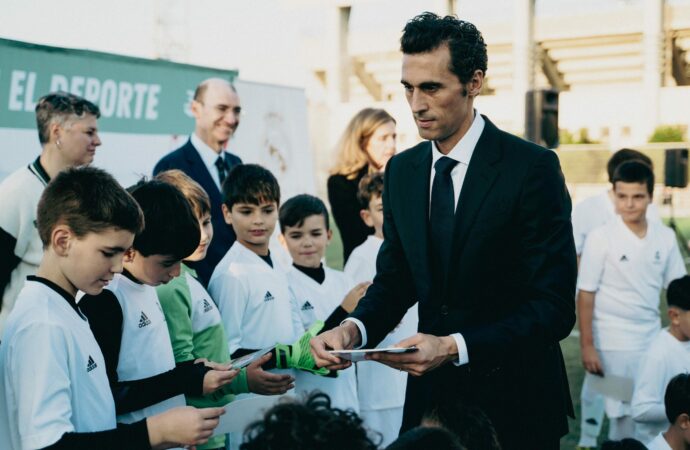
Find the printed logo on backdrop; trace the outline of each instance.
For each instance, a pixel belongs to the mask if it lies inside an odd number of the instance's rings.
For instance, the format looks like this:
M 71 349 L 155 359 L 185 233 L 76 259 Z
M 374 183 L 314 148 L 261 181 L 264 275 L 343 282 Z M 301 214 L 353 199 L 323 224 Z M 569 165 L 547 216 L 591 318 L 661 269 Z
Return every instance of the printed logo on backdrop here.
M 220 77 L 233 81 L 238 72 L 168 62 L 121 56 L 97 52 L 34 45 L 0 38 L 0 127 L 35 129 L 34 107 L 37 100 L 49 92 L 60 90 L 70 92 L 83 97 L 98 105 L 101 111 L 99 127 L 102 131 L 134 133 L 167 134 L 187 133 L 193 125 L 189 104 L 195 88 L 200 81 L 210 77 Z

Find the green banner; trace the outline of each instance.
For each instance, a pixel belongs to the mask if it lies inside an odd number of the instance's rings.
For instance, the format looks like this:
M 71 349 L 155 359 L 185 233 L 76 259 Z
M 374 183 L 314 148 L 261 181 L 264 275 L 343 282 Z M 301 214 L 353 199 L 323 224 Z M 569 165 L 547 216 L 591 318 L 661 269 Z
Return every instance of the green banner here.
M 156 60 L 151 60 L 83 50 L 76 50 L 30 44 L 0 38 L 0 128 L 35 128 L 35 101 L 49 92 L 60 90 L 74 93 L 99 105 L 101 112 L 99 127 L 100 131 L 151 134 L 188 134 L 193 127 L 194 122 L 189 110 L 189 104 L 196 86 L 206 78 L 217 77 L 234 81 L 238 71 L 223 70 Z

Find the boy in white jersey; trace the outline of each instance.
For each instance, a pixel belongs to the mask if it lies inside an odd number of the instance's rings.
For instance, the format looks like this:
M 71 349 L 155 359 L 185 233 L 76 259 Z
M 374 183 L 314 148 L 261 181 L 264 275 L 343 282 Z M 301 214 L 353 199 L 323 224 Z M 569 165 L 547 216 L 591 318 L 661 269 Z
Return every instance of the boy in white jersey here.
M 130 423 L 177 406 L 185 406 L 184 394 L 195 395 L 207 394 L 231 382 L 238 372 L 228 369 L 229 365 L 212 370 L 203 363 L 191 360 L 176 364 L 164 315 L 154 287 L 169 281 L 180 273 L 180 261 L 198 246 L 200 235 L 198 223 L 185 197 L 171 184 L 153 180 L 140 182 L 128 189 L 143 210 L 145 223 L 144 230 L 136 236 L 133 246 L 124 260 L 124 274 L 115 276 L 106 289 L 98 295 L 84 295 L 78 304 L 89 320 L 89 324 L 102 350 L 113 391 L 119 422 Z
M 357 362 L 358 394 L 360 405 L 360 414 L 369 428 L 381 432 L 383 437 L 382 445 L 388 445 L 397 438 L 401 425 L 407 379 L 407 374 L 373 361 Z M 360 181 L 358 195 L 361 207 L 361 218 L 367 225 L 375 229 L 374 235 L 370 235 L 364 243 L 354 249 L 345 267 L 345 273 L 351 276 L 355 282 L 372 281 L 376 274 L 376 259 L 380 247 L 383 242 L 383 208 L 382 203 L 383 185 L 383 173 L 374 173 L 366 176 Z M 406 314 L 396 329 L 389 333 L 378 346 L 382 348 L 389 347 L 416 333 L 418 321 L 418 308 L 416 303 Z
M 672 378 L 667 387 L 664 396 L 665 414 L 669 424 L 667 431 L 659 433 L 653 440 L 646 445 L 649 450 L 687 450 L 690 446 L 690 374 L 686 373 L 682 373 Z
M 0 350 L 0 446 L 4 449 L 134 449 L 167 448 L 176 445 L 194 445 L 204 442 L 211 434 L 222 408 L 200 410 L 181 408 L 128 425 L 117 425 L 115 407 L 106 372 L 106 365 L 101 351 L 76 303 L 75 296 L 78 290 L 96 295 L 121 270 L 123 257 L 143 223 L 142 213 L 134 200 L 104 171 L 92 168 L 68 169 L 57 175 L 44 191 L 38 205 L 37 226 L 45 251 L 36 276 L 29 277 L 8 320 Z
M 577 257 L 579 262 L 587 235 L 592 231 L 615 217 L 614 194 L 610 187 L 604 191 L 594 196 L 587 198 L 575 205 L 572 215 L 573 231 Z M 590 385 L 593 375 L 586 372 L 581 391 L 581 424 L 578 448 L 584 450 L 596 447 L 603 422 L 604 414 L 604 399 L 602 395 L 591 390 Z M 611 183 L 615 169 L 622 163 L 632 160 L 639 160 L 647 164 L 653 169 L 652 161 L 648 156 L 636 150 L 624 148 L 615 152 L 609 159 L 606 167 L 609 183 Z M 657 208 L 653 204 L 649 204 L 646 215 L 648 220 L 660 220 Z
M 291 292 L 300 310 L 300 316 L 303 329 L 307 330 L 318 321 L 325 321 L 324 329 L 329 329 L 340 324 L 355 307 L 370 283 L 363 283 L 353 288 L 354 282 L 344 273 L 323 266 L 322 260 L 332 235 L 329 225 L 329 216 L 325 205 L 319 198 L 306 194 L 302 194 L 288 200 L 280 209 L 280 225 L 283 239 L 294 263 L 288 272 L 288 279 Z M 345 410 L 359 411 L 355 368 L 351 367 L 331 376 L 326 377 L 304 371 L 297 372 L 297 385 L 296 392 L 307 394 L 313 391 L 320 391 L 329 395 L 333 407 Z
M 168 183 L 176 187 L 187 199 L 198 221 L 201 234 L 201 240 L 196 250 L 185 259 L 181 267 L 181 275 L 166 284 L 157 287 L 157 294 L 165 315 L 176 363 L 183 363 L 201 358 L 219 363 L 231 363 L 226 336 L 217 307 L 206 290 L 196 277 L 194 270 L 188 267 L 185 263 L 204 259 L 210 242 L 213 237 L 210 200 L 203 188 L 183 172 L 179 170 L 170 170 L 158 173 L 155 179 Z M 222 406 L 234 400 L 234 394 L 250 392 L 262 394 L 270 394 L 281 389 L 270 383 L 277 375 L 264 371 L 261 366 L 271 358 L 270 354 L 261 358 L 240 371 L 237 382 L 206 396 L 186 396 L 187 404 L 198 407 Z M 225 449 L 225 435 L 211 437 L 205 445 L 196 446 L 198 450 L 217 449 Z
M 587 238 L 582 257 L 578 280 L 578 310 L 583 364 L 587 372 L 601 376 L 614 375 L 635 379 L 640 359 L 660 328 L 659 311 L 659 294 L 674 279 L 687 274 L 673 230 L 656 221 L 646 221 L 646 210 L 652 199 L 654 178 L 651 168 L 643 162 L 633 160 L 622 164 L 616 169 L 613 178 L 613 188 L 618 215 L 613 220 L 591 232 Z M 605 398 L 605 411 L 610 420 L 609 439 L 618 440 L 635 435 L 629 402 Z
M 27 276 L 35 274 L 43 254 L 43 247 L 35 225 L 37 205 L 42 192 L 49 181 L 65 168 L 87 165 L 93 161 L 96 149 L 101 143 L 97 131 L 97 120 L 100 115 L 99 107 L 90 102 L 77 96 L 63 92 L 55 92 L 47 95 L 38 100 L 35 108 L 39 142 L 42 148 L 41 153 L 32 163 L 24 166 L 12 173 L 0 183 L 0 197 L 3 203 L 0 213 L 0 294 L 0 333 Z M 28 149 L 15 149 L 24 152 Z
M 661 331 L 655 338 L 642 359 L 632 401 L 632 413 L 636 423 L 637 439 L 644 443 L 648 443 L 667 427 L 668 423 L 664 409 L 664 394 L 665 388 L 672 377 L 680 373 L 690 372 L 690 276 L 685 276 L 673 281 L 669 284 L 667 292 L 668 314 L 670 320 L 669 327 Z
M 211 277 L 208 290 L 219 309 L 227 337 L 230 354 L 234 358 L 280 343 L 291 343 L 302 335 L 302 328 L 297 309 L 291 297 L 285 272 L 272 261 L 268 243 L 277 223 L 280 190 L 277 180 L 269 171 L 258 165 L 245 164 L 234 166 L 223 185 L 223 212 L 226 223 L 234 228 L 237 240 L 216 267 Z M 294 387 L 293 371 L 287 370 L 279 374 L 274 381 L 283 393 Z

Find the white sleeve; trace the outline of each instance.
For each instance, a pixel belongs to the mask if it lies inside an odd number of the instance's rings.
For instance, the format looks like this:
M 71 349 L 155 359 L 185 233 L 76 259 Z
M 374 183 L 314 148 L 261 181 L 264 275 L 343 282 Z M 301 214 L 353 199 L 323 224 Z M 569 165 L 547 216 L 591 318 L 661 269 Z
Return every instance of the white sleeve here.
M 671 281 L 682 277 L 687 274 L 686 267 L 681 254 L 675 234 L 673 234 L 672 248 L 670 249 L 669 256 L 664 273 L 664 288 L 667 288 Z
M 367 278 L 366 267 L 365 265 L 366 261 L 362 258 L 357 255 L 351 254 L 343 270 L 346 275 L 356 283 L 368 281 L 373 281 L 368 279 Z
M 633 397 L 631 402 L 632 414 L 634 420 L 638 422 L 662 422 L 666 420 L 664 400 L 666 385 L 660 374 L 665 372 L 662 368 L 664 364 L 663 358 L 655 354 L 648 350 L 640 365 L 640 370 L 635 385 Z
M 599 288 L 604 267 L 607 251 L 607 241 L 603 233 L 601 227 L 588 235 L 586 239 L 580 262 L 577 284 L 577 289 L 589 292 L 596 292 Z
M 573 231 L 576 253 L 578 256 L 582 254 L 583 249 L 587 235 L 587 228 L 585 222 L 585 216 L 582 204 L 577 204 L 573 210 L 571 221 L 572 223 Z
M 208 291 L 218 308 L 221 316 L 221 320 L 225 330 L 228 341 L 229 351 L 231 355 L 242 347 L 242 331 L 243 317 L 247 306 L 249 302 L 249 290 L 242 279 L 231 274 L 225 273 L 215 277 L 210 281 Z
M 22 448 L 33 449 L 45 448 L 55 443 L 66 433 L 76 431 L 70 420 L 72 416 L 72 383 L 70 377 L 68 346 L 63 329 L 52 324 L 38 323 L 18 332 L 9 344 L 7 365 L 9 369 L 4 380 L 10 387 L 16 398 L 17 416 L 16 427 L 20 436 Z M 38 348 L 42 349 L 39 356 L 35 353 Z

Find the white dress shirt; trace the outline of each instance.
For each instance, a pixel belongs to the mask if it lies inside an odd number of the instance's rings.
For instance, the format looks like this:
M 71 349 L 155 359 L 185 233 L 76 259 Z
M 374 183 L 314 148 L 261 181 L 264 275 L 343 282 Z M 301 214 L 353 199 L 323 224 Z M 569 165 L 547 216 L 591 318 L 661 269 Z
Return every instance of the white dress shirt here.
M 209 146 L 199 137 L 193 132 L 190 137 L 191 142 L 199 154 L 213 180 L 220 190 L 221 186 L 218 170 L 215 164 L 219 156 L 225 157 L 225 153 L 222 149 L 220 153 Z
M 475 116 L 472 124 L 466 133 L 448 154 L 444 155 L 438 148 L 436 142 L 432 142 L 432 159 L 429 193 L 430 204 L 431 200 L 431 191 L 435 174 L 435 170 L 434 165 L 441 157 L 446 156 L 459 162 L 451 171 L 451 176 L 453 184 L 455 201 L 455 207 L 457 211 L 459 197 L 464 181 L 468 166 L 475 148 L 485 126 L 485 121 L 475 108 L 474 112 Z M 469 357 L 466 343 L 463 337 L 460 333 L 455 333 L 451 335 L 455 340 L 458 350 L 458 360 L 453 363 L 457 365 L 463 365 L 469 363 Z M 365 347 L 367 340 L 366 329 L 360 320 L 353 318 L 347 318 L 357 325 L 361 335 L 361 342 L 360 347 Z

